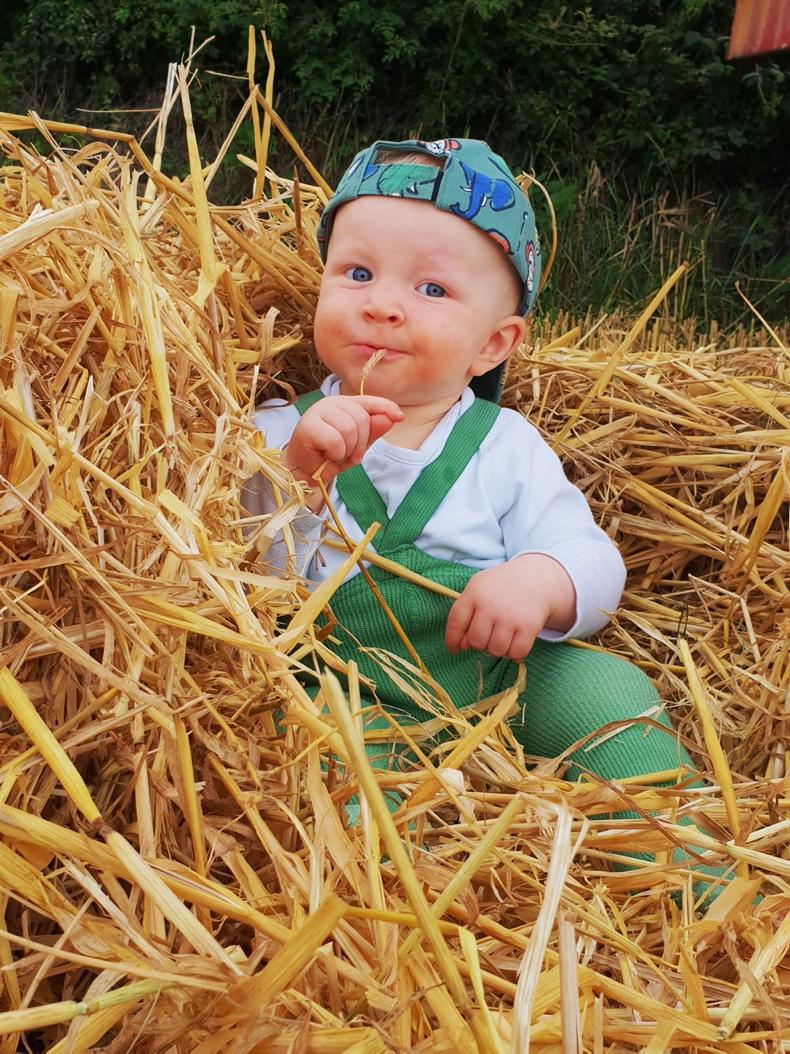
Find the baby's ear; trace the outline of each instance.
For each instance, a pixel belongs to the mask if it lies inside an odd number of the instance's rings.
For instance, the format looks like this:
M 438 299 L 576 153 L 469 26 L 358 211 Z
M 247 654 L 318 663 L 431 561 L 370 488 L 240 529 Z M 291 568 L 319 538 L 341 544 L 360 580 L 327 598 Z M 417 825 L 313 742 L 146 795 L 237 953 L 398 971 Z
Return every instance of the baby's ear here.
M 524 338 L 527 324 L 525 319 L 518 315 L 506 316 L 499 322 L 478 354 L 472 366 L 473 375 L 478 376 L 487 372 L 504 362 L 521 343 Z

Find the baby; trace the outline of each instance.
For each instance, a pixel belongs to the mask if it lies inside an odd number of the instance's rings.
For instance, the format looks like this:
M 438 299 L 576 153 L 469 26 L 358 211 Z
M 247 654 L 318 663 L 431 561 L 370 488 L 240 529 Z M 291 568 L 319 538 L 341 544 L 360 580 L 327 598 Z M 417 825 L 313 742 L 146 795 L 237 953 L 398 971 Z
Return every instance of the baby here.
M 378 142 L 356 156 L 322 215 L 317 236 L 325 266 L 315 320 L 316 354 L 330 372 L 320 389 L 290 405 L 274 399 L 263 405 L 254 420 L 306 490 L 307 515 L 300 521 L 299 570 L 316 583 L 335 572 L 346 554 L 324 543 L 328 511 L 314 476 L 319 471 L 345 531 L 356 542 L 374 521 L 383 525 L 371 545 L 380 558 L 368 570 L 432 678 L 460 708 L 515 684 L 520 660 L 527 662 L 527 687 L 510 728 L 529 756 L 555 757 L 585 737 L 591 738 L 571 755 L 570 777 L 587 771 L 609 779 L 695 766 L 670 729 L 653 684 L 637 667 L 615 656 L 565 643 L 598 631 L 618 605 L 625 579 L 624 561 L 538 431 L 520 413 L 496 405 L 503 363 L 521 344 L 540 278 L 540 252 L 532 208 L 503 160 L 481 141 L 448 138 L 435 142 Z M 429 716 L 404 686 L 405 668 L 384 651 L 414 662 L 364 578 L 355 567 L 332 599 L 334 649 L 345 659 L 354 659 L 385 710 L 412 724 Z M 276 507 L 266 480 L 257 476 L 248 486 L 244 503 L 253 514 L 269 514 Z M 386 569 L 390 560 L 435 583 L 430 590 Z M 613 721 L 627 724 L 597 743 L 591 734 Z M 359 394 L 365 365 L 378 350 L 383 353 Z

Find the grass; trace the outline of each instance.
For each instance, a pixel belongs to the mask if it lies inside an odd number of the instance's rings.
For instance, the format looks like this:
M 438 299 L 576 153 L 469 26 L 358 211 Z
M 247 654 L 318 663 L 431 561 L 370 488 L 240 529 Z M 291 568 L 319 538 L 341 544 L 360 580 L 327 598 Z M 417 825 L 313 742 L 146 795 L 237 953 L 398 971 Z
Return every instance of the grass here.
M 758 213 L 753 200 L 736 193 L 706 194 L 689 189 L 658 188 L 647 175 L 633 188 L 606 178 L 594 164 L 581 179 L 568 182 L 554 180 L 547 184 L 558 216 L 559 250 L 551 283 L 546 288 L 541 305 L 544 315 L 592 309 L 604 312 L 642 304 L 683 260 L 689 265 L 685 276 L 665 302 L 664 315 L 681 321 L 694 316 L 705 329 L 714 321 L 725 328 L 743 323 L 751 311 L 739 290 L 768 318 L 776 322 L 786 321 L 790 276 L 790 256 L 783 256 L 775 220 L 770 212 Z M 790 204 L 790 195 L 774 200 L 776 213 Z M 540 217 L 545 211 L 540 202 L 535 202 Z

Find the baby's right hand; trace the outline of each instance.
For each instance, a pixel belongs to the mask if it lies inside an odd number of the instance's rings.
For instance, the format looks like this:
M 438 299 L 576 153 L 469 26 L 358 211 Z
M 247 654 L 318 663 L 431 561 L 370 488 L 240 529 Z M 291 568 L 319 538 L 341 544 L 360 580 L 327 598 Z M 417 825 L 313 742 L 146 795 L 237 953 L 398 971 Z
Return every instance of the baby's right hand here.
M 327 488 L 340 472 L 361 461 L 367 449 L 396 423 L 403 419 L 403 412 L 397 404 L 385 397 L 366 396 L 333 396 L 320 399 L 305 412 L 293 433 L 284 455 L 286 464 L 295 478 L 307 484 L 309 492 L 305 503 L 314 511 L 318 511 L 324 502 L 313 476 L 323 464 L 321 477 Z

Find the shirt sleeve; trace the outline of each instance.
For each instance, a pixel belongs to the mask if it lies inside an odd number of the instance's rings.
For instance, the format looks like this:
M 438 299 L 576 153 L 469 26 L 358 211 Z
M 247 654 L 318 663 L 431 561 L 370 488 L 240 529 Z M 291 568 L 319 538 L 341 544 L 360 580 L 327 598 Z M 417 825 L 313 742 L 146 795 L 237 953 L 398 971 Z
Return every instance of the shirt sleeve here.
M 263 558 L 273 568 L 307 577 L 308 568 L 323 538 L 325 518 L 289 501 L 278 500 L 275 481 L 260 471 L 242 486 L 242 504 L 250 516 L 262 518 L 262 528 L 258 536 Z M 268 447 L 275 447 L 281 450 L 286 447 L 299 419 L 299 413 L 294 407 L 279 400 L 272 400 L 263 404 L 253 416 L 253 423 L 264 435 Z
M 545 554 L 557 561 L 570 577 L 576 592 L 576 620 L 566 633 L 544 628 L 539 637 L 548 641 L 564 641 L 572 637 L 584 638 L 603 628 L 619 603 L 625 583 L 626 569 L 619 551 L 604 531 L 595 524 L 590 507 L 581 491 L 567 479 L 559 459 L 533 426 L 516 413 L 518 423 L 508 422 L 508 440 L 498 452 L 493 449 L 493 502 L 500 505 L 499 515 L 507 559 L 526 554 Z

